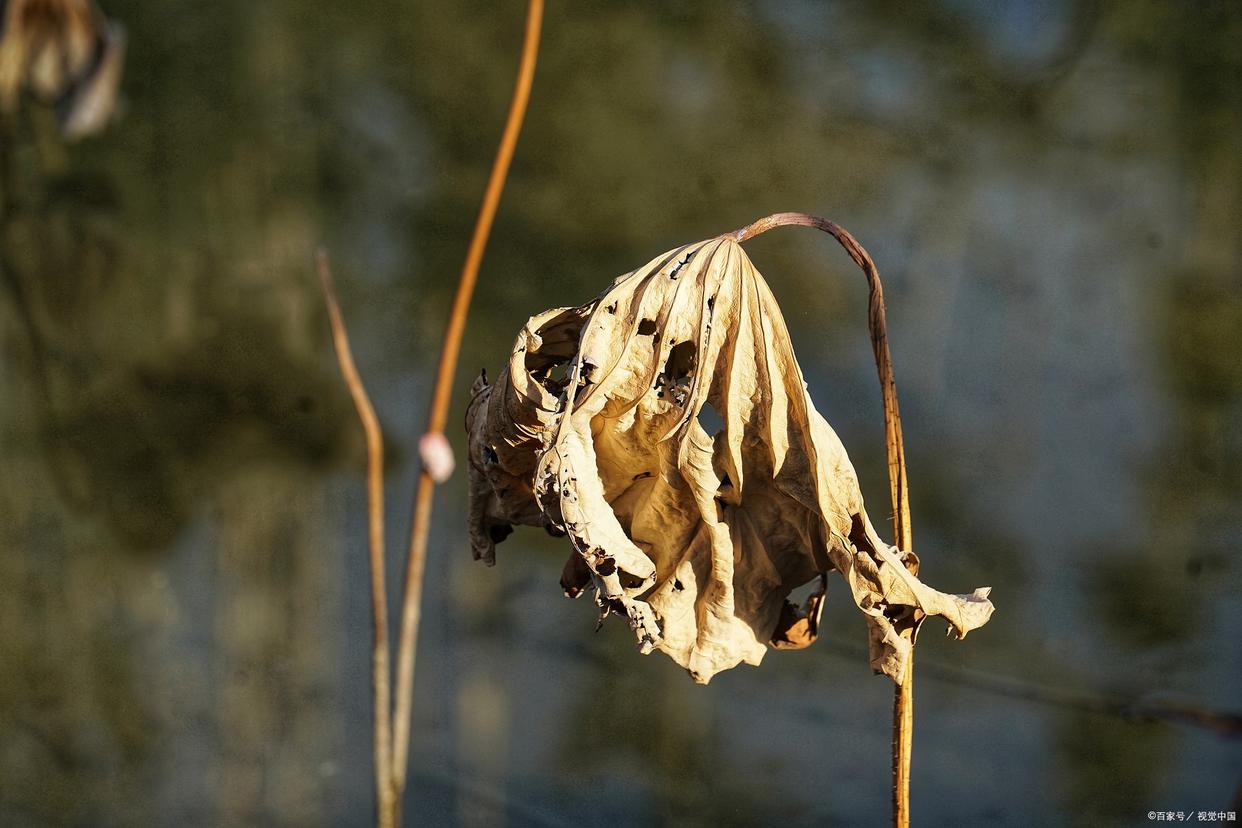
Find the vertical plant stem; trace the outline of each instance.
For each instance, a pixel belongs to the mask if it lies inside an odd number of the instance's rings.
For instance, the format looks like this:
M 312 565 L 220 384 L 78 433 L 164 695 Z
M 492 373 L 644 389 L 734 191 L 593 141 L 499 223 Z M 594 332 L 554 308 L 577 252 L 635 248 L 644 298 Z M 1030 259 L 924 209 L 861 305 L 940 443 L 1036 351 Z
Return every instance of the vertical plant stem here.
M 543 11 L 543 0 L 529 0 L 520 66 L 509 113 L 462 271 L 441 350 L 426 436 L 442 439 L 463 332 L 480 265 L 524 118 L 536 65 Z M 393 785 L 399 806 L 407 775 L 414 670 L 421 613 L 421 598 L 433 494 L 436 481 L 425 464 L 420 475 L 414 502 L 400 625 L 393 744 Z
M 893 776 L 892 803 L 893 823 L 896 828 L 908 828 L 910 816 L 909 791 L 912 749 L 913 721 L 913 680 L 914 650 L 912 645 L 906 664 L 906 670 L 902 683 L 895 689 L 893 720 Z
M 775 227 L 792 225 L 814 227 L 833 236 L 863 271 L 869 286 L 868 322 L 874 357 L 882 392 L 886 453 L 889 476 L 894 545 L 906 555 L 904 563 L 916 575 L 919 561 L 912 553 L 911 522 L 904 445 L 890 350 L 888 344 L 883 289 L 876 266 L 868 253 L 848 231 L 831 221 L 804 213 L 778 213 L 763 218 L 731 234 L 741 243 Z M 913 716 L 913 647 L 920 618 L 914 616 L 901 634 L 911 642 L 911 648 L 902 680 L 895 690 L 893 720 L 892 803 L 893 823 L 896 828 L 909 828 L 909 784 L 912 748 Z
M 392 782 L 392 756 L 390 710 L 391 677 L 385 573 L 383 503 L 383 449 L 382 432 L 372 404 L 355 366 L 346 327 L 334 292 L 327 252 L 321 248 L 317 255 L 318 271 L 329 314 L 334 346 L 340 369 L 364 429 L 367 460 L 368 532 L 373 632 L 374 759 L 378 823 L 381 828 L 395 828 L 395 792 Z

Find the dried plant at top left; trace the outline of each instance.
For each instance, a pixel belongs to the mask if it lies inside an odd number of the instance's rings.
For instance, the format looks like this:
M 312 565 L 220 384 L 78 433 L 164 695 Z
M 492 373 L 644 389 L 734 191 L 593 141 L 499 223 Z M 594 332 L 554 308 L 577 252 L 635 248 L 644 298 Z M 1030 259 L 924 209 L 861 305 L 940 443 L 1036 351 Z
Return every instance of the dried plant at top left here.
M 56 104 L 62 134 L 68 139 L 76 139 L 101 131 L 112 119 L 115 112 L 125 44 L 125 28 L 107 18 L 92 0 L 10 0 L 4 7 L 3 31 L 0 41 L 0 111 L 7 114 L 16 111 L 24 91 L 43 104 Z

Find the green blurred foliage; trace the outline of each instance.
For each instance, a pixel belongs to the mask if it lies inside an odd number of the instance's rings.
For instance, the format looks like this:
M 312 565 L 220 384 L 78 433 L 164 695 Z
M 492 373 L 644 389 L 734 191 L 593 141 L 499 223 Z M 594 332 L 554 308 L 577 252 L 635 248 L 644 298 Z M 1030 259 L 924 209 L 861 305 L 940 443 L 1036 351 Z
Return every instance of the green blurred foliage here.
M 7 824 L 366 824 L 370 816 L 365 590 L 359 521 L 362 442 L 332 360 L 310 260 L 317 244 L 330 248 L 358 359 L 391 434 L 389 535 L 400 539 L 426 380 L 513 83 L 523 7 L 489 4 L 158 3 L 108 0 L 104 8 L 130 30 L 122 119 L 101 138 L 61 146 L 50 110 L 28 107 L 0 128 L 0 461 L 0 822 Z M 525 317 L 548 306 L 578 304 L 658 252 L 783 209 L 823 212 L 854 230 L 884 272 L 911 464 L 916 545 L 932 583 L 994 586 L 996 620 L 963 644 L 924 643 L 927 658 L 1072 688 L 1176 692 L 1227 705 L 1237 668 L 1242 283 L 1242 15 L 1236 2 L 915 3 L 550 3 L 532 105 L 485 262 L 461 373 L 498 365 Z M 418 690 L 411 818 L 434 824 L 580 822 L 585 806 L 633 824 L 876 823 L 886 803 L 887 686 L 827 647 L 772 658 L 701 690 L 656 657 L 641 662 L 614 628 L 579 646 L 594 614 L 581 603 L 560 605 L 555 584 L 564 544 L 520 533 L 505 545 L 497 571 L 476 572 L 464 551 L 461 476 L 442 491 Z M 1021 704 L 930 681 L 919 724 L 935 735 L 916 757 L 916 812 L 935 822 L 1131 824 L 1152 808 L 1219 808 L 1236 783 L 1237 749 L 1147 725 Z M 783 303 L 815 401 L 843 435 L 874 505 L 887 496 L 860 277 L 829 243 L 788 230 L 756 241 L 750 252 Z M 839 632 L 861 643 L 862 623 L 842 611 Z

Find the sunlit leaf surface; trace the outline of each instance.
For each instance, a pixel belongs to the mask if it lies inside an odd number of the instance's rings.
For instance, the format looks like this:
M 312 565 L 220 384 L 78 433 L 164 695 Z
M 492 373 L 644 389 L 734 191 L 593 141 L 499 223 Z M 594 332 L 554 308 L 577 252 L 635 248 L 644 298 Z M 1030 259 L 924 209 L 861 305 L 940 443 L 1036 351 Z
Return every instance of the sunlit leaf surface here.
M 902 564 L 902 552 L 882 541 L 864 510 L 857 477 L 841 441 L 810 401 L 781 312 L 762 277 L 734 238 L 720 237 L 673 249 L 623 277 L 588 305 L 550 310 L 531 318 L 516 340 L 510 362 L 492 386 L 479 382 L 470 410 L 471 536 L 475 557 L 493 563 L 496 545 L 514 524 L 542 525 L 568 536 L 574 549 L 561 582 L 571 597 L 593 585 L 602 616 L 613 612 L 627 619 L 643 652 L 661 649 L 701 682 L 742 662 L 759 665 L 770 642 L 803 647 L 813 639 L 819 595 L 801 612 L 786 603 L 789 592 L 828 571 L 840 572 L 869 624 L 872 668 L 901 681 L 911 644 L 897 632 L 922 614 L 944 616 L 959 637 L 987 622 L 993 610 L 985 587 L 969 595 L 947 595 L 925 586 Z

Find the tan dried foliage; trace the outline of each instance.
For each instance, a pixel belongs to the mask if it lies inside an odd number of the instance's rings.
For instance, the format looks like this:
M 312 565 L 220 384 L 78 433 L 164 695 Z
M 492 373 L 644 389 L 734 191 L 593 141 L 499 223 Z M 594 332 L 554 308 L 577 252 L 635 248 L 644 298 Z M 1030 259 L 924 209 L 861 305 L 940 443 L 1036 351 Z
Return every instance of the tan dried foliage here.
M 490 386 L 481 375 L 468 410 L 471 541 L 475 557 L 494 564 L 495 546 L 517 525 L 535 525 L 569 537 L 573 550 L 560 583 L 571 598 L 594 586 L 601 619 L 613 612 L 627 619 L 643 652 L 664 651 L 701 683 L 743 661 L 757 666 L 769 646 L 797 649 L 816 637 L 825 573 L 839 571 L 869 624 L 871 666 L 900 683 L 912 644 L 902 635 L 926 615 L 943 616 L 958 637 L 986 623 L 993 610 L 986 587 L 967 595 L 948 595 L 924 585 L 911 571 L 917 562 L 881 540 L 863 508 L 857 477 L 839 437 L 813 407 L 776 299 L 734 236 L 722 236 L 671 250 L 618 280 L 598 298 L 580 307 L 552 309 L 531 318 L 516 339 L 508 365 Z M 821 586 L 803 608 L 786 601 L 791 591 L 818 578 Z M 700 423 L 708 406 L 718 414 L 719 426 Z
M 0 33 L 0 112 L 9 113 L 16 109 L 23 89 L 44 103 L 61 103 L 61 129 L 66 138 L 75 139 L 101 131 L 114 116 L 126 41 L 125 28 L 105 17 L 93 0 L 11 0 L 4 5 L 2 29 Z

